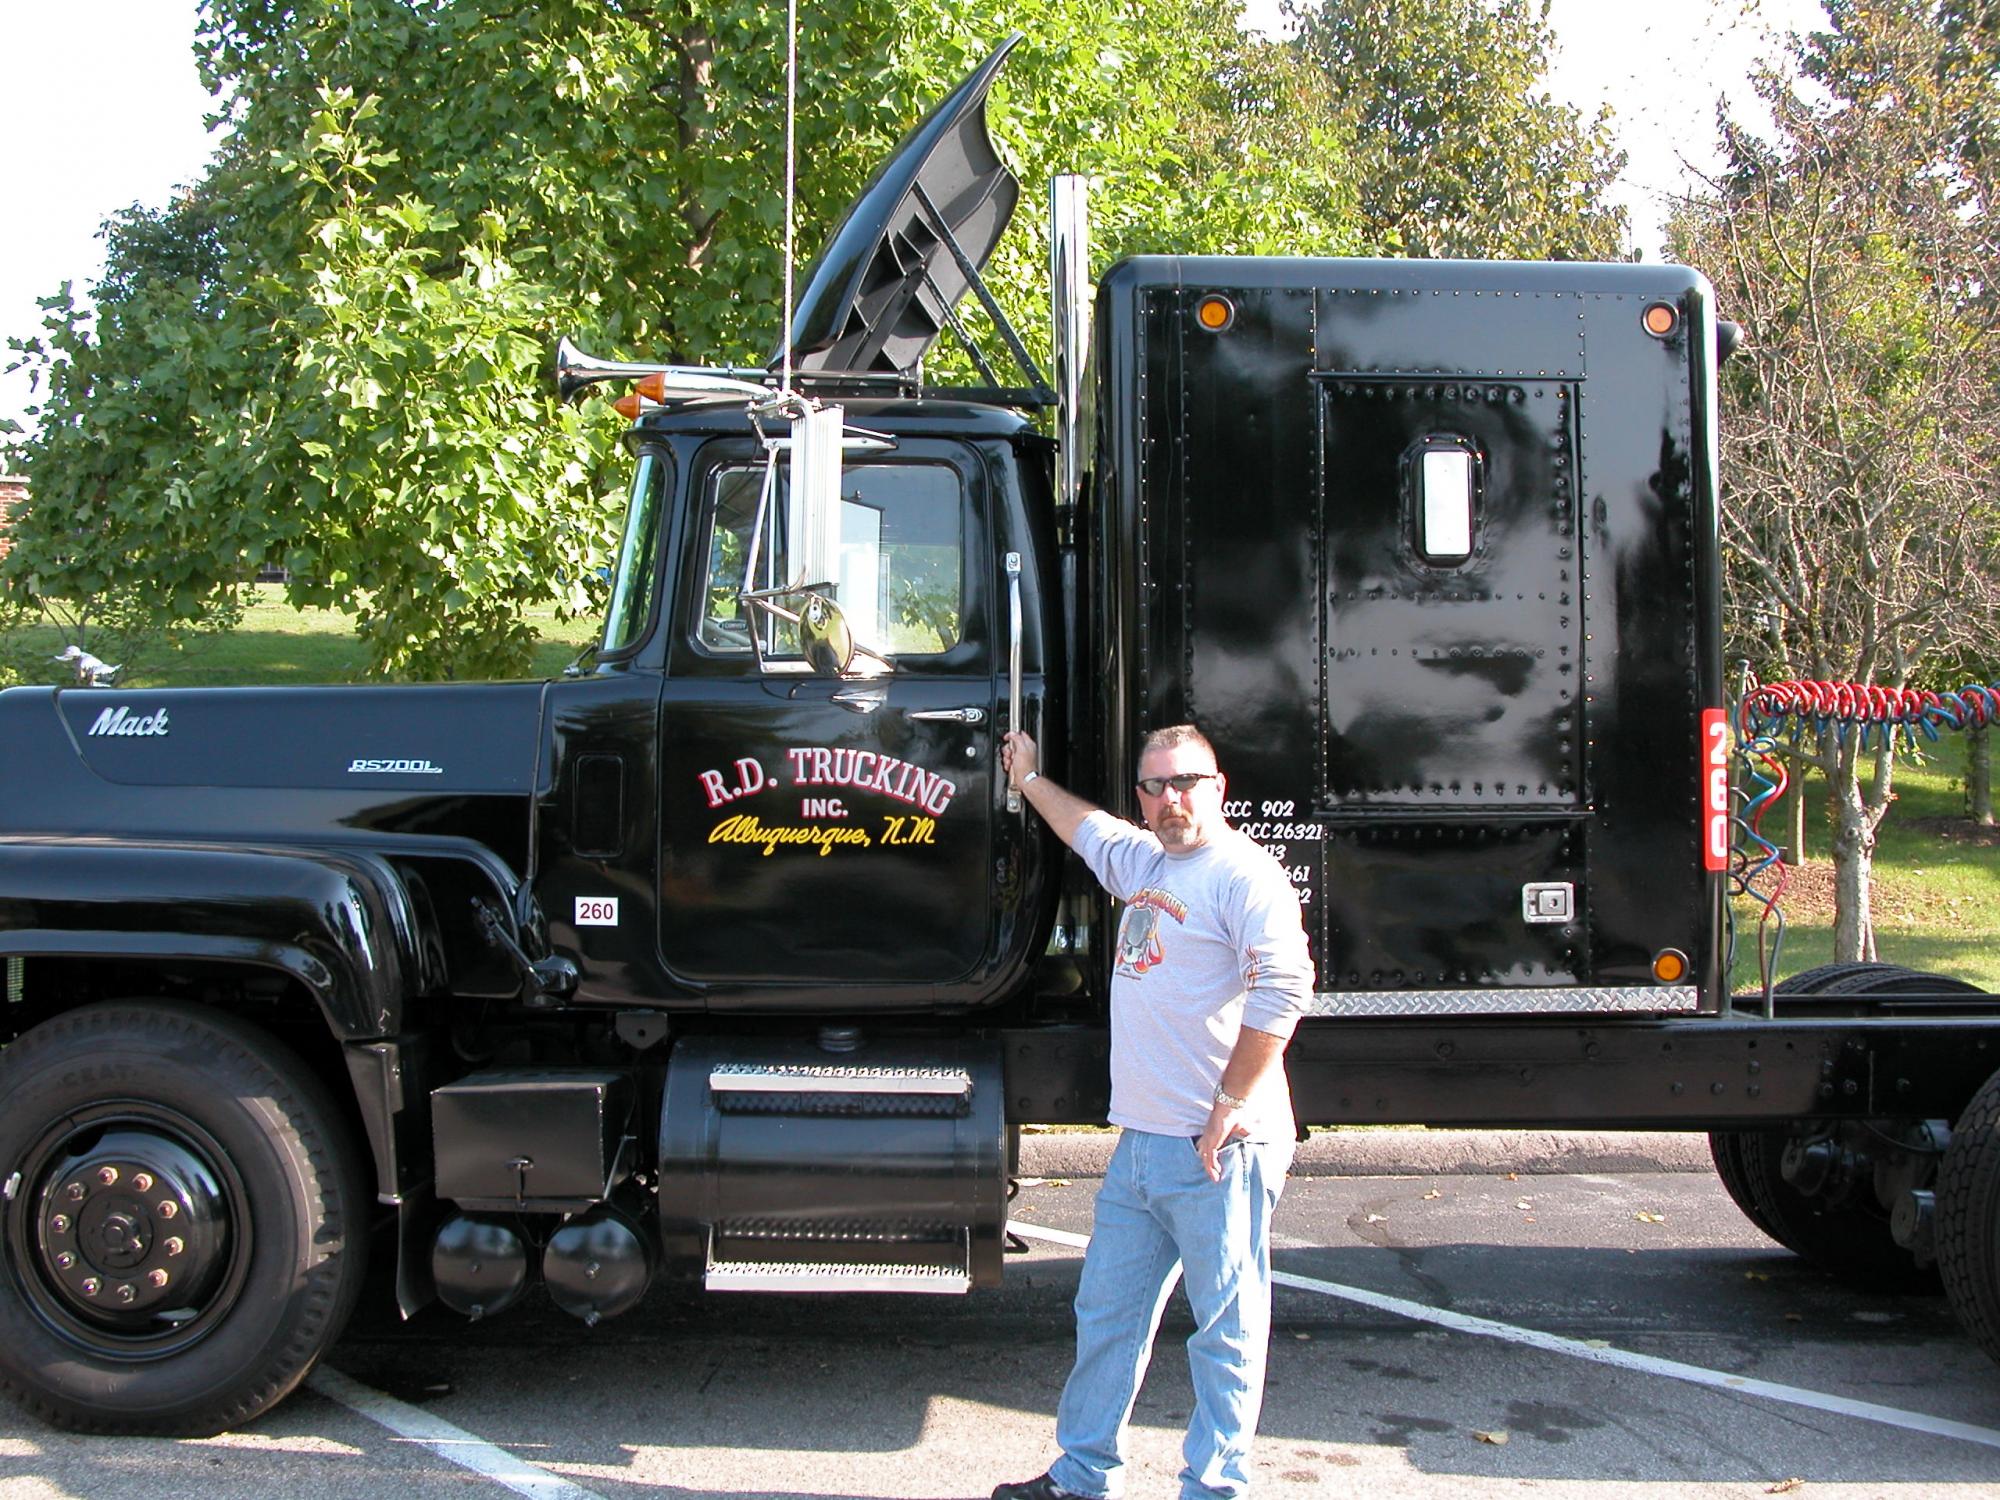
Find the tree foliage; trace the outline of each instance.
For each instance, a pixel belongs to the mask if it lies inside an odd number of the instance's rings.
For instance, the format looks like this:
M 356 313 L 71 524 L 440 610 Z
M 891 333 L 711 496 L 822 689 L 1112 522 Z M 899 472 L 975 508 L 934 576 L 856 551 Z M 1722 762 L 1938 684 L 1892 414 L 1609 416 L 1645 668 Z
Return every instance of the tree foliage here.
M 1623 254 L 1624 214 L 1606 205 L 1605 193 L 1625 162 L 1614 142 L 1607 113 L 1589 121 L 1548 94 L 1543 81 L 1553 43 L 1547 0 L 1287 0 L 1286 10 L 1298 23 L 1298 49 L 1319 71 L 1353 132 L 1360 235 L 1418 256 L 1553 259 L 1617 259 Z
M 1771 69 L 1757 83 L 1776 120 L 1776 135 L 1763 141 L 1724 119 L 1727 174 L 1681 209 L 1671 229 L 1676 252 L 1711 275 L 1723 310 L 1746 326 L 1746 346 L 1723 368 L 1725 533 L 1731 650 L 1772 675 L 1905 686 L 1989 646 L 2000 612 L 1995 583 L 1996 360 L 2000 360 L 1993 211 L 1985 165 L 1966 152 L 1993 97 L 1993 74 L 1953 65 L 1944 11 L 1834 1 L 1828 30 L 1796 43 L 1797 72 L 1816 89 Z M 1892 799 L 1893 753 L 1870 755 L 1854 734 L 1825 733 L 1804 749 L 1830 783 L 1837 878 L 1836 956 L 1873 957 L 1868 881 L 1876 830 Z
M 198 41 L 231 134 L 208 177 L 163 212 L 124 214 L 114 226 L 94 329 L 66 289 L 30 357 L 45 385 L 39 434 L 22 448 L 35 498 L 17 524 L 10 580 L 40 596 L 87 596 L 141 579 L 164 618 L 185 622 L 225 608 L 239 580 L 266 559 L 289 567 L 296 601 L 358 608 L 374 664 L 410 676 L 520 670 L 529 644 L 520 609 L 553 591 L 586 608 L 614 526 L 617 425 L 560 409 L 540 386 L 540 359 L 559 329 L 578 329 L 596 352 L 695 361 L 759 361 L 776 343 L 782 270 L 783 6 L 507 0 L 208 0 Z M 1138 17 L 1116 4 L 818 6 L 800 34 L 799 247 L 808 252 L 884 149 L 988 48 L 1008 17 L 1031 29 L 995 111 L 1032 191 L 1059 165 L 1099 172 L 1112 188 L 1103 237 L 1116 250 L 1150 233 L 1187 248 L 1345 248 L 1339 143 L 1280 52 L 1236 38 L 1231 5 L 1175 0 Z M 1017 317 L 1030 317 L 1036 253 L 1016 240 L 994 278 Z M 1303 142 L 1322 171 L 1296 170 Z
M 17 447 L 33 491 L 0 579 L 17 597 L 78 598 L 121 587 L 146 600 L 163 625 L 225 617 L 237 587 L 262 562 L 288 567 L 294 601 L 356 609 L 376 669 L 416 677 L 522 671 L 530 641 L 520 613 L 540 598 L 587 610 L 614 537 L 621 465 L 617 421 L 558 407 L 540 367 L 559 330 L 605 357 L 761 364 L 782 326 L 784 5 L 756 0 L 203 0 L 196 49 L 229 133 L 206 177 L 159 212 L 133 210 L 113 222 L 93 320 L 69 288 L 49 300 L 45 332 L 22 351 L 43 391 L 38 433 Z M 1236 0 L 915 0 L 889 7 L 836 0 L 803 13 L 799 38 L 798 259 L 804 262 L 884 151 L 1011 26 L 1027 34 L 996 89 L 992 121 L 1033 205 L 1058 169 L 1095 176 L 1098 258 L 1139 250 L 1332 253 L 1463 242 L 1364 209 L 1352 106 L 1331 89 L 1323 58 L 1238 33 Z M 1040 216 L 1027 211 L 989 270 L 998 298 L 1035 347 L 1042 322 Z M 1521 191 L 1588 158 L 1524 165 Z M 1599 176 L 1547 192 L 1594 194 Z M 1483 37 L 1460 60 L 1487 68 Z M 1494 75 L 1486 97 L 1521 79 Z

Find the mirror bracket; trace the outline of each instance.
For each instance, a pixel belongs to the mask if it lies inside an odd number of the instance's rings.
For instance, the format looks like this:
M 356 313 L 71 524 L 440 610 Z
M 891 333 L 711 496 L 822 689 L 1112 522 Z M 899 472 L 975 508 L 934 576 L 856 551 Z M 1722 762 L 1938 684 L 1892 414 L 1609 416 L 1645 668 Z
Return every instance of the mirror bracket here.
M 781 451 L 789 457 L 786 503 L 787 536 L 797 572 L 794 582 L 760 589 L 740 589 L 736 595 L 739 610 L 760 612 L 793 625 L 802 657 L 819 676 L 845 676 L 858 654 L 893 668 L 888 656 L 857 642 L 836 600 L 843 451 L 848 441 L 841 405 L 814 403 L 793 393 L 781 393 L 750 412 L 766 450 L 766 468 L 743 577 L 746 584 L 755 577 L 777 495 L 778 458 Z M 785 438 L 766 434 L 757 418 L 776 415 L 786 416 L 791 430 Z M 752 629 L 751 642 L 760 672 L 769 672 L 763 631 Z M 857 435 L 857 447 L 887 446 L 886 440 L 865 433 Z M 777 601 L 801 595 L 796 613 Z

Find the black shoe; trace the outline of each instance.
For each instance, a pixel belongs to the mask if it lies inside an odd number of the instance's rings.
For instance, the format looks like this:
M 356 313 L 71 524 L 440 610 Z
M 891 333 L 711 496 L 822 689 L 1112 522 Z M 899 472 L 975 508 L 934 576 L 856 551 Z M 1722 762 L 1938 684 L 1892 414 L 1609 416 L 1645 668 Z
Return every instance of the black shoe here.
M 1057 1485 L 1048 1474 L 1044 1474 L 1027 1481 L 1001 1484 L 992 1491 L 991 1500 L 1087 1500 Z

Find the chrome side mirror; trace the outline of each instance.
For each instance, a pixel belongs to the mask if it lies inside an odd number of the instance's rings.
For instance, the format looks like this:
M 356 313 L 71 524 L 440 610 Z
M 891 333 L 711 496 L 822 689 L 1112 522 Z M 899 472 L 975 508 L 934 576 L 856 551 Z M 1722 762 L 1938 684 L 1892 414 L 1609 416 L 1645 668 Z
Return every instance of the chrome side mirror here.
M 797 637 L 800 654 L 818 676 L 842 677 L 852 664 L 857 649 L 848 623 L 837 603 L 816 592 L 808 592 L 797 617 Z

